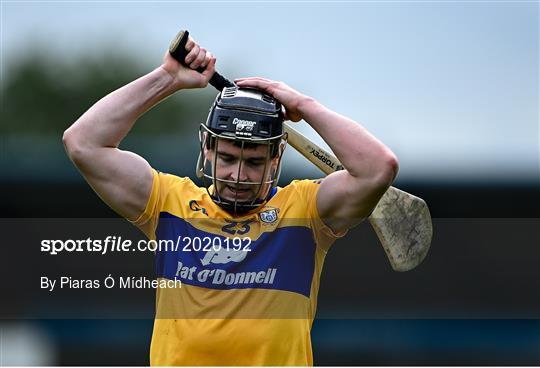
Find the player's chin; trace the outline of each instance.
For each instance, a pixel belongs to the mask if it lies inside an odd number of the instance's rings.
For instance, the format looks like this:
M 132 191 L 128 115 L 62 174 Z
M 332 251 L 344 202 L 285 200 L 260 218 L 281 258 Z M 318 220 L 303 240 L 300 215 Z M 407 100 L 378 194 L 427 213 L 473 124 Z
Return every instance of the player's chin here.
M 242 201 L 240 202 L 252 201 L 255 197 L 255 193 L 252 188 L 240 189 L 235 189 L 234 186 L 225 185 L 222 191 L 222 196 L 226 199 L 230 201 Z

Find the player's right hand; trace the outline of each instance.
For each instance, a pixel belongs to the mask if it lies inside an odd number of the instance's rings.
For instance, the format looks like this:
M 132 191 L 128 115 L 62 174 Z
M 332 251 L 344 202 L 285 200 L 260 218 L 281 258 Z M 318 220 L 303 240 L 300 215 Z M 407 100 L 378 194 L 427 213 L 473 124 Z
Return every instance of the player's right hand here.
M 210 79 L 215 71 L 216 58 L 209 52 L 205 49 L 201 47 L 189 36 L 185 49 L 189 51 L 185 58 L 185 62 L 188 67 L 183 66 L 170 55 L 169 51 L 166 51 L 163 62 L 161 67 L 169 73 L 173 78 L 173 82 L 177 89 L 203 88 L 207 86 Z M 199 68 L 204 68 L 204 71 L 201 73 L 196 70 Z

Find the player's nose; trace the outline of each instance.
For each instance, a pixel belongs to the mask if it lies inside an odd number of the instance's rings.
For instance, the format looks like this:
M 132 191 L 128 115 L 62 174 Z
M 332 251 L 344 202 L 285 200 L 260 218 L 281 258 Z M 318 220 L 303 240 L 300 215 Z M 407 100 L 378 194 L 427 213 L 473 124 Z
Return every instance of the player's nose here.
M 249 180 L 248 170 L 245 164 L 243 164 L 240 162 L 232 172 L 231 174 L 231 178 L 235 181 L 244 182 L 248 182 Z

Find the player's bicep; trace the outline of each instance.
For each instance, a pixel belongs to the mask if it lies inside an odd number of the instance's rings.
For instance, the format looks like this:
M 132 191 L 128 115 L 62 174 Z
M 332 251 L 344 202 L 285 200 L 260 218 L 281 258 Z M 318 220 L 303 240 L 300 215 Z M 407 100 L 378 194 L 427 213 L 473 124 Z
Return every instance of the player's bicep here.
M 387 188 L 383 185 L 372 180 L 366 179 L 364 180 L 353 177 L 346 171 L 342 170 L 333 173 L 329 175 L 321 182 L 320 187 L 317 193 L 317 209 L 322 220 L 328 226 L 336 233 L 346 230 L 357 225 L 370 215 L 370 214 Z
M 94 148 L 91 156 L 81 159 L 72 159 L 86 180 L 103 201 L 119 214 L 130 220 L 136 220 L 144 210 L 150 195 L 153 177 L 150 165 L 145 159 L 134 153 L 110 147 Z

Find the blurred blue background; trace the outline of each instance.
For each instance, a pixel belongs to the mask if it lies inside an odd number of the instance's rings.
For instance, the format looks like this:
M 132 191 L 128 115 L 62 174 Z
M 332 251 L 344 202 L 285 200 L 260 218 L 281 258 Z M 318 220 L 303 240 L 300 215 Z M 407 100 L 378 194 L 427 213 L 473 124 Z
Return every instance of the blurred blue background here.
M 2 217 L 108 217 L 115 216 L 92 192 L 66 157 L 61 142 L 62 132 L 102 96 L 158 66 L 171 39 L 181 29 L 188 29 L 194 38 L 218 57 L 218 70 L 230 78 L 256 75 L 282 81 L 362 124 L 396 153 L 401 163 L 396 186 L 425 198 L 435 218 L 539 218 L 540 153 L 539 148 L 539 4 L 535 2 L 256 2 L 4 2 L 0 2 L 0 90 L 0 185 Z M 391 318 L 378 318 L 324 319 L 315 322 L 313 333 L 316 364 L 347 365 L 407 365 L 540 364 L 540 330 L 537 313 L 519 313 L 538 306 L 540 276 L 534 266 L 540 259 L 539 249 L 525 239 L 537 239 L 537 231 L 533 234 L 520 234 L 524 241 L 483 245 L 434 237 L 434 255 L 411 276 L 402 276 L 405 300 L 415 290 L 412 281 L 431 279 L 433 288 L 443 288 L 434 298 L 450 309 L 457 303 L 461 319 L 444 319 L 452 315 L 420 304 L 415 307 L 435 319 L 401 318 L 398 310 Z M 11 319 L 0 325 L 1 364 L 54 365 L 146 365 L 152 320 L 35 320 L 19 321 Z M 215 92 L 209 89 L 179 92 L 142 117 L 122 146 L 146 157 L 156 169 L 193 177 L 198 142 L 196 138 L 197 125 L 204 120 Z M 342 278 L 363 277 L 382 291 L 362 290 L 370 310 L 393 310 L 393 301 L 383 290 L 397 277 L 376 267 L 388 267 L 361 257 L 364 274 L 347 274 L 342 265 L 360 255 L 356 248 L 339 246 L 329 254 L 322 281 L 320 311 L 332 316 L 347 308 L 351 291 L 338 283 Z M 316 177 L 322 175 L 290 148 L 285 158 L 281 184 L 300 177 Z M 467 304 L 484 284 L 471 286 L 470 280 L 480 278 L 489 291 L 490 279 L 499 282 L 492 295 L 507 295 L 503 309 L 514 303 L 516 313 L 485 314 L 499 319 L 484 319 L 481 311 L 502 309 L 500 299 L 478 298 L 473 305 Z M 324 144 L 304 122 L 296 126 L 318 143 Z M 509 245 L 513 252 L 511 264 L 506 263 Z M 485 260 L 486 248 L 498 256 Z M 446 264 L 452 251 L 461 255 Z
M 121 81 L 113 72 L 115 65 L 107 65 L 112 57 L 125 58 L 134 69 L 143 73 L 158 66 L 171 38 L 182 28 L 189 29 L 194 38 L 218 57 L 218 70 L 230 78 L 257 75 L 284 81 L 299 90 L 316 98 L 331 108 L 360 122 L 395 151 L 400 159 L 400 180 L 423 178 L 458 181 L 468 179 L 539 180 L 538 79 L 538 2 L 401 2 L 379 2 L 338 3 L 318 2 L 273 3 L 217 2 L 207 3 L 123 2 L 3 2 L 2 10 L 2 84 L 10 83 L 14 68 L 30 58 L 39 65 L 48 60 L 47 70 L 61 87 L 80 89 L 87 87 L 81 75 L 88 64 L 99 64 L 120 87 Z M 183 119 L 186 130 L 195 131 L 196 122 Z M 176 131 L 168 127 L 154 133 L 171 136 Z M 8 126 L 29 123 L 24 121 L 7 121 Z M 198 91 L 180 93 L 186 96 L 199 96 Z M 77 101 L 88 108 L 94 101 Z M 125 77 L 129 80 L 137 75 L 132 73 Z M 70 121 L 57 122 L 68 126 Z

